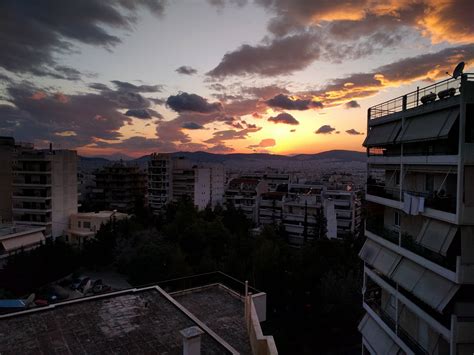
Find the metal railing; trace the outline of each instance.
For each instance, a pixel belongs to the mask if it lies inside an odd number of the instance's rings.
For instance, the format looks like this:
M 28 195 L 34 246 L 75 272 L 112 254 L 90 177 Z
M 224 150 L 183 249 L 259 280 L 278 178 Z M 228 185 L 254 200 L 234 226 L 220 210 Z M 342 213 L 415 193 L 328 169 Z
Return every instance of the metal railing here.
M 214 284 L 220 284 L 226 287 L 240 295 L 245 296 L 245 283 L 226 274 L 219 271 L 214 272 L 211 272 L 184 277 L 162 281 L 154 283 L 163 289 L 168 293 L 183 291 L 199 287 L 202 287 Z M 248 291 L 254 294 L 260 293 L 260 291 L 253 287 L 248 286 Z
M 406 249 L 426 259 L 454 272 L 456 271 L 456 257 L 452 257 L 444 256 L 431 250 L 416 242 L 416 238 L 405 232 L 401 233 L 387 228 L 375 219 L 366 219 L 366 230 L 382 238 Z
M 412 196 L 424 198 L 424 207 L 455 214 L 457 209 L 456 202 L 456 197 L 452 195 L 441 195 L 436 192 L 424 192 L 408 190 L 403 189 L 400 195 L 400 189 L 395 187 L 388 187 L 380 183 L 378 184 L 366 184 L 366 190 L 367 194 L 402 202 L 404 201 L 404 194 L 406 193 Z
M 379 303 L 379 300 L 373 299 L 365 299 L 366 304 L 379 316 L 382 320 L 402 341 L 416 354 L 425 355 L 429 353 L 418 343 L 418 341 L 414 338 L 398 324 L 397 327 L 396 321 L 383 309 Z
M 427 95 L 434 94 L 435 99 L 437 99 L 441 91 L 450 90 L 448 97 L 460 95 L 461 77 L 457 78 L 450 78 L 416 90 L 405 95 L 392 99 L 369 108 L 369 119 L 373 119 L 385 116 L 394 113 L 424 105 L 420 100 Z M 442 100 L 441 98 L 437 100 Z

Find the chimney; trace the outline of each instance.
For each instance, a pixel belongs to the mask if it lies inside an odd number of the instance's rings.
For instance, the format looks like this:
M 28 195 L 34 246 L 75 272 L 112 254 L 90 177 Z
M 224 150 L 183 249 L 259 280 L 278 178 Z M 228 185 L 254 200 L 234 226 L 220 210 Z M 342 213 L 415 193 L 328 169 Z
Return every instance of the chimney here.
M 201 355 L 201 335 L 205 333 L 197 326 L 191 326 L 193 327 L 186 328 L 180 331 L 183 338 L 183 355 Z

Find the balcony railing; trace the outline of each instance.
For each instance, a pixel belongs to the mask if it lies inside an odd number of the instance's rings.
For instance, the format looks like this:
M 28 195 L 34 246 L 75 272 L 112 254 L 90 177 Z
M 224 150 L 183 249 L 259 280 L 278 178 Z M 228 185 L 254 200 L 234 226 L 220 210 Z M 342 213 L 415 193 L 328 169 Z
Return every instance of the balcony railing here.
M 403 202 L 405 192 L 416 197 L 424 197 L 424 206 L 428 208 L 455 214 L 456 212 L 456 196 L 448 195 L 441 196 L 435 192 L 423 192 L 407 190 L 404 189 L 400 195 L 400 188 L 388 187 L 382 184 L 367 184 L 366 190 L 368 194 L 393 200 Z
M 395 321 L 380 305 L 378 300 L 370 299 L 365 299 L 364 301 L 382 320 L 415 354 L 425 355 L 429 354 L 418 342 L 415 338 L 414 338 L 406 331 L 399 325 L 397 326 Z
M 454 272 L 456 271 L 456 257 L 447 257 L 432 251 L 415 242 L 416 238 L 406 233 L 401 233 L 384 227 L 380 222 L 380 220 L 372 219 L 366 219 L 366 230 L 390 242 L 421 256 L 426 259 Z
M 461 77 L 455 79 L 451 78 L 447 79 L 409 93 L 374 106 L 369 109 L 369 119 L 373 119 L 385 116 L 390 114 L 407 110 L 423 105 L 421 98 L 432 93 L 436 95 L 436 100 L 438 95 L 442 91 L 451 90 L 448 96 L 455 96 L 460 94 Z

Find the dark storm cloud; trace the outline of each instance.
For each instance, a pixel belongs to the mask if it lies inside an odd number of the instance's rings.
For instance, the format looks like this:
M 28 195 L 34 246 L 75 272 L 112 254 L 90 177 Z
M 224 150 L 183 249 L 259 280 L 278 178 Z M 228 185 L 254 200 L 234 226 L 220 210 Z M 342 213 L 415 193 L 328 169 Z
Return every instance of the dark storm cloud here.
M 209 103 L 207 99 L 195 94 L 191 94 L 184 92 L 175 95 L 169 96 L 166 103 L 171 109 L 177 112 L 181 112 L 186 111 L 204 113 L 210 113 L 220 111 L 222 110 L 222 105 L 218 102 L 213 103 Z
M 315 101 L 309 100 L 295 99 L 291 99 L 288 95 L 279 94 L 271 99 L 266 101 L 266 103 L 269 107 L 290 110 L 307 110 L 313 108 L 321 108 L 323 107 L 322 103 Z
M 319 129 L 315 131 L 315 134 L 330 134 L 334 131 L 337 130 L 329 125 L 324 125 L 319 128 Z
M 177 73 L 185 75 L 193 75 L 197 73 L 197 70 L 189 66 L 181 66 L 175 70 Z
M 280 123 L 281 124 L 295 125 L 299 125 L 299 121 L 298 121 L 291 115 L 285 112 L 282 112 L 276 116 L 268 118 L 268 121 L 276 124 Z
M 350 130 L 346 130 L 345 132 L 350 135 L 361 135 L 365 134 L 354 129 L 348 129 Z
M 41 76 L 49 76 L 60 79 L 76 80 L 80 79 L 80 74 L 76 69 L 58 64 L 55 56 L 74 52 L 76 48 L 71 41 L 103 47 L 110 49 L 120 42 L 120 38 L 112 34 L 106 28 L 120 29 L 130 31 L 135 20 L 138 8 L 145 8 L 158 16 L 163 13 L 164 1 L 160 0 L 140 0 L 136 1 L 116 0 L 107 1 L 93 0 L 70 1 L 56 0 L 46 0 L 42 1 L 28 0 L 21 1 L 13 0 L 5 0 L 0 3 L 0 36 L 2 44 L 2 54 L 0 58 L 0 66 L 11 72 Z
M 264 76 L 270 76 L 288 74 L 305 68 L 320 56 L 320 51 L 318 43 L 318 36 L 309 32 L 299 33 L 299 34 L 282 38 L 275 38 L 269 43 L 253 46 L 247 44 L 243 45 L 235 51 L 226 53 L 219 64 L 207 74 L 212 77 L 224 77 L 234 75 L 256 74 Z
M 355 100 L 350 100 L 352 101 L 349 101 L 344 104 L 344 108 L 348 109 L 355 108 L 359 108 L 361 107 L 359 103 Z
M 204 126 L 194 122 L 184 122 L 181 127 L 185 129 L 194 130 L 204 129 Z

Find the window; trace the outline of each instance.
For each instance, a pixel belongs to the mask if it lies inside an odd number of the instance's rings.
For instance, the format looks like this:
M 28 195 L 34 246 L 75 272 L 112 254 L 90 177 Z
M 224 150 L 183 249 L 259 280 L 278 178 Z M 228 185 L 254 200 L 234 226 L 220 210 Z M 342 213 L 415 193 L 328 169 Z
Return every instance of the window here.
M 400 173 L 397 171 L 395 171 L 395 185 L 398 186 L 400 185 Z
M 83 227 L 86 228 L 90 229 L 91 227 L 91 223 L 88 221 L 84 221 L 83 223 Z
M 392 295 L 390 295 L 389 299 L 389 303 L 392 308 L 395 309 L 396 307 L 396 300 L 394 296 Z
M 395 213 L 394 211 L 394 226 L 399 228 L 400 226 L 400 214 L 397 210 Z
M 78 221 L 77 225 L 78 223 L 78 228 L 81 228 L 81 221 Z

